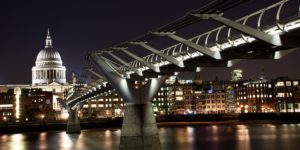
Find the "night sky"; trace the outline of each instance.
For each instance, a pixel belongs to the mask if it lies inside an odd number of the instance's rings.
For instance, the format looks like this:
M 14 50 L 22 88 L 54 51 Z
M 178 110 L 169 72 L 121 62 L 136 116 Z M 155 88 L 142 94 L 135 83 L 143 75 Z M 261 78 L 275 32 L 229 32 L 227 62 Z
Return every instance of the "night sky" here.
M 49 1 L 41 0 L 21 0 L 17 1 L 11 0 L 0 1 L 0 16 L 1 20 L 0 27 L 0 48 L 1 52 L 0 59 L 0 84 L 20 84 L 31 83 L 31 69 L 34 65 L 37 54 L 45 45 L 46 30 L 49 26 L 51 32 L 54 48 L 58 50 L 63 60 L 63 64 L 67 69 L 67 73 L 74 72 L 78 75 L 85 74 L 82 68 L 84 63 L 83 59 L 86 52 L 101 49 L 115 45 L 139 36 L 151 30 L 166 24 L 182 16 L 187 12 L 200 7 L 211 0 L 197 0 L 192 1 L 176 0 L 150 0 L 152 1 L 114 0 L 105 1 L 99 0 L 53 0 Z M 257 79 L 262 65 L 264 66 L 266 74 L 269 78 L 273 78 L 277 76 L 289 76 L 292 78 L 300 78 L 300 65 L 299 61 L 300 55 L 300 50 L 285 57 L 281 60 L 259 60 L 252 61 L 246 60 L 231 68 L 210 68 L 206 69 L 201 72 L 201 77 L 206 80 L 214 79 L 218 75 L 219 79 L 229 79 L 232 68 L 239 68 L 244 70 L 244 79 L 248 78 Z M 242 12 L 251 8 L 261 7 L 268 4 L 266 1 L 258 0 L 252 0 L 252 3 L 247 6 L 242 6 L 241 10 L 236 10 L 236 12 Z M 275 0 L 268 0 L 268 3 L 277 1 Z M 206 28 L 204 25 L 200 28 Z

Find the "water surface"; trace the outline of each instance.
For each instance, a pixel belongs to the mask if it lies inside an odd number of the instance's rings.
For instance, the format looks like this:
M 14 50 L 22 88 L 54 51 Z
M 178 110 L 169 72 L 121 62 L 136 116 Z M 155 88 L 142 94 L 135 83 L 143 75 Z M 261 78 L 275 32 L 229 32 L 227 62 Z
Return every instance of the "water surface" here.
M 163 150 L 241 150 L 254 150 L 258 149 L 263 150 L 300 150 L 300 124 L 284 124 L 280 125 L 264 124 L 260 124 L 258 125 L 222 125 L 200 126 L 174 127 L 163 127 L 159 128 L 159 132 L 161 144 Z M 29 150 L 39 149 L 72 150 L 76 149 L 80 150 L 83 149 L 87 150 L 92 149 L 113 150 L 117 150 L 118 148 L 120 138 L 121 130 L 117 128 L 109 128 L 103 129 L 83 130 L 81 134 L 67 134 L 63 131 L 47 132 L 26 133 L 16 134 L 4 134 L 0 135 L 0 150 Z

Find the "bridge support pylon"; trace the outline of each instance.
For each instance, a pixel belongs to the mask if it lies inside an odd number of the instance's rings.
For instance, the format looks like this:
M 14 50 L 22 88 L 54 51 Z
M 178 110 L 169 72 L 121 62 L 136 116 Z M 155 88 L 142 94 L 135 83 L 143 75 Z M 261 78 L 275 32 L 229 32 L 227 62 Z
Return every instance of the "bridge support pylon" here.
M 151 101 L 157 93 L 168 76 L 158 76 L 160 77 L 150 79 L 147 83 L 136 86 L 136 84 L 132 81 L 123 77 L 114 69 L 111 64 L 100 57 L 95 53 L 91 53 L 91 57 L 99 67 L 99 69 L 102 73 L 122 97 L 125 102 L 125 110 L 120 141 L 119 150 L 161 150 L 160 143 L 155 117 L 153 113 Z
M 77 111 L 73 110 L 68 110 L 68 114 L 69 114 L 67 125 L 67 129 L 66 133 L 70 134 L 71 133 L 81 133 L 80 121 L 78 116 L 77 115 Z
M 125 106 L 125 111 L 122 128 L 120 143 L 119 150 L 133 150 L 137 149 L 142 150 L 160 150 L 160 142 L 155 118 L 153 114 L 151 102 L 150 102 L 146 104 L 140 104 L 126 103 Z

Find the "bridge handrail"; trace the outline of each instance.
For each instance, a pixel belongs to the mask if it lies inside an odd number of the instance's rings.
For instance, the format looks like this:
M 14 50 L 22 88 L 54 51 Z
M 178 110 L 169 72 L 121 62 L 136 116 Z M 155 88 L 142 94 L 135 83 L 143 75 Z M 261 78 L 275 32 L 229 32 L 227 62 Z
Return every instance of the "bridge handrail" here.
M 240 18 L 235 21 L 237 22 L 241 22 L 245 25 L 248 19 L 257 15 L 259 15 L 257 22 L 257 28 L 261 30 L 262 30 L 261 23 L 264 13 L 269 10 L 278 8 L 277 9 L 276 14 L 276 25 L 280 30 L 284 31 L 284 25 L 280 23 L 280 15 L 282 8 L 288 1 L 289 0 L 283 0 L 281 1 L 276 3 L 265 8 L 259 10 L 246 16 Z M 223 25 L 219 27 L 206 32 L 188 39 L 188 40 L 193 41 L 197 41 L 194 43 L 199 44 L 199 43 L 201 37 L 205 37 L 205 43 L 204 45 L 214 51 L 217 50 L 223 50 L 227 48 L 227 46 L 225 47 L 221 47 L 227 42 L 221 43 L 223 44 L 218 43 L 219 41 L 219 33 L 220 35 L 220 31 L 227 27 Z M 183 44 L 179 43 L 178 43 L 171 46 L 161 50 L 162 52 L 168 54 L 166 55 L 170 55 L 169 53 L 170 49 L 173 49 L 171 56 L 178 55 L 178 53 L 181 54 L 183 50 L 182 51 Z M 150 54 L 143 57 L 145 61 L 152 63 L 156 64 L 155 65 L 159 64 L 158 60 L 157 55 L 153 54 Z M 215 39 L 215 44 L 211 44 L 215 46 L 213 46 L 209 47 L 209 45 L 208 40 L 213 32 L 217 32 Z M 232 36 L 231 35 L 231 28 L 228 28 L 227 35 L 227 41 L 230 45 L 234 46 L 235 45 L 234 41 L 231 40 Z M 246 42 L 251 42 L 256 39 L 251 37 L 241 34 L 242 39 Z M 144 66 L 139 62 L 135 60 L 133 61 L 135 65 L 132 67 L 139 67 Z M 199 53 L 197 52 L 188 52 L 192 50 L 190 49 L 192 48 L 186 47 L 186 52 L 187 50 L 189 55 L 190 54 Z M 178 46 L 179 48 L 179 52 L 175 52 L 175 51 Z M 300 6 L 299 4 L 299 9 L 298 16 L 300 16 Z M 153 62 L 153 57 L 155 57 L 156 56 L 155 62 L 154 60 Z M 186 57 L 185 56 L 181 56 L 181 59 Z M 149 62 L 149 57 L 151 57 L 150 61 Z M 267 32 L 267 29 L 263 31 Z M 177 59 L 180 57 L 176 57 Z
M 289 22 L 285 23 L 281 23 L 280 15 L 283 7 L 289 0 L 283 0 L 265 8 L 259 10 L 255 12 L 240 18 L 235 21 L 240 22 L 245 25 L 248 19 L 254 16 L 259 15 L 257 21 L 256 28 L 265 32 L 265 33 L 274 34 L 270 32 L 273 30 L 281 30 L 277 32 L 286 32 L 285 28 L 292 24 Z M 188 39 L 189 40 L 199 44 L 201 38 L 205 38 L 205 42 L 204 45 L 209 48 L 213 51 L 217 50 L 218 51 L 222 51 L 226 49 L 226 44 L 230 46 L 234 46 L 238 43 L 249 42 L 255 40 L 254 38 L 240 34 L 241 38 L 236 38 L 231 35 L 231 28 L 228 28 L 227 35 L 227 42 L 219 44 L 219 33 L 227 27 L 223 25 L 219 27 L 206 32 Z M 191 48 L 180 43 L 177 43 L 173 45 L 161 50 L 161 52 L 174 57 L 181 60 L 185 60 L 202 55 L 204 55 L 199 52 L 191 49 Z M 265 12 L 277 8 L 275 17 L 276 21 L 275 25 L 272 26 L 267 29 L 263 30 L 264 27 L 261 27 L 261 22 Z M 143 59 L 148 62 L 160 66 L 169 63 L 168 61 L 164 61 L 161 57 L 153 53 L 152 54 L 144 56 Z M 143 70 L 149 69 L 136 60 L 127 63 L 131 66 Z M 96 93 L 97 95 L 87 92 L 81 97 L 75 100 L 88 99 L 91 97 L 99 96 L 99 93 Z M 215 41 L 214 45 L 209 47 L 208 41 L 213 32 L 217 32 L 215 37 Z M 128 71 L 125 66 L 121 66 L 121 70 Z M 300 3 L 298 9 L 298 14 L 297 19 L 300 15 Z M 293 23 L 300 25 L 300 18 L 298 21 Z M 132 70 L 131 73 L 135 73 Z

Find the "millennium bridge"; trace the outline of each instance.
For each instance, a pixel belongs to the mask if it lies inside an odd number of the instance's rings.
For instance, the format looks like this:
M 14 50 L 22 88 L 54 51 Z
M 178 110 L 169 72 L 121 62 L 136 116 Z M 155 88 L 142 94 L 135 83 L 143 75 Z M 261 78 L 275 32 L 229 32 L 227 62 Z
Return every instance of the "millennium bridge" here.
M 85 55 L 86 64 L 85 68 L 89 73 L 97 78 L 85 87 L 76 90 L 70 91 L 65 99 L 60 101 L 63 107 L 67 108 L 69 115 L 67 129 L 67 133 L 80 133 L 80 123 L 77 114 L 87 100 L 94 99 L 102 96 L 106 94 L 118 93 L 123 99 L 125 112 L 122 127 L 119 149 L 145 149 L 154 150 L 161 149 L 157 126 L 152 109 L 151 101 L 158 91 L 164 82 L 169 76 L 176 75 L 181 72 L 199 72 L 207 67 L 231 67 L 240 61 L 246 59 L 279 59 L 295 50 L 299 50 L 300 44 L 300 0 L 282 0 L 254 12 L 245 16 L 239 16 L 239 19 L 231 19 L 235 16 L 229 13 L 233 9 L 237 9 L 242 5 L 246 5 L 250 2 L 246 0 L 213 0 L 208 4 L 196 10 L 192 10 L 181 17 L 159 28 L 149 31 L 138 37 L 104 49 L 91 51 Z M 192 27 L 202 28 L 203 31 L 194 31 L 192 37 L 180 34 L 182 30 Z M 165 44 L 166 39 L 173 42 L 164 49 L 156 48 L 160 44 Z M 140 55 L 142 50 L 145 55 Z M 135 86 L 138 81 L 139 86 Z M 208 28 L 207 24 L 211 24 Z

